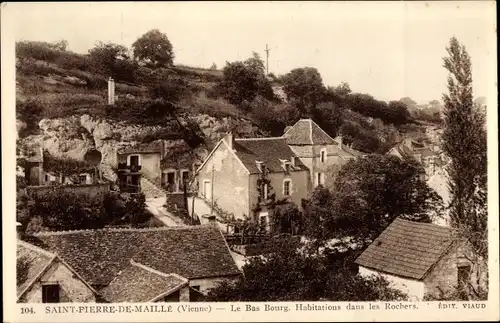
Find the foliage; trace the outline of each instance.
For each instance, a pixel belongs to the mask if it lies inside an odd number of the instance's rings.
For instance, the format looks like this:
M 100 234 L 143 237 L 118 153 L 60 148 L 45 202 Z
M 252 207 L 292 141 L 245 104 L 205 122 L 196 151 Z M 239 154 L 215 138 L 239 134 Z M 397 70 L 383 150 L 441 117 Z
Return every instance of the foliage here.
M 41 119 L 43 114 L 42 113 L 44 109 L 38 102 L 30 100 L 31 101 L 22 102 L 16 101 L 16 118 L 25 123 L 26 123 L 26 128 L 18 136 L 23 137 L 32 133 L 38 128 L 38 123 Z
M 392 101 L 388 104 L 384 101 L 379 101 L 375 99 L 370 95 L 357 93 L 353 93 L 348 95 L 346 100 L 348 108 L 367 117 L 378 118 L 388 123 L 392 123 L 396 125 L 401 125 L 413 121 L 407 108 L 406 104 L 400 101 Z
M 364 278 L 353 273 L 344 266 L 332 266 L 327 257 L 314 257 L 305 252 L 300 251 L 301 243 L 288 237 L 276 237 L 267 245 L 266 257 L 252 257 L 243 268 L 244 277 L 234 283 L 224 282 L 209 292 L 208 301 L 343 301 L 404 300 L 406 296 L 400 292 L 389 287 L 389 283 L 382 278 Z
M 165 101 L 175 103 L 179 101 L 184 98 L 191 96 L 191 90 L 188 83 L 185 79 L 168 75 L 162 75 L 158 76 L 154 86 L 151 87 L 150 93 L 153 98 L 157 98 L 165 100 Z
M 157 29 L 154 29 L 149 31 L 137 39 L 132 45 L 134 57 L 136 59 L 140 62 L 144 62 L 151 63 L 155 67 L 164 67 L 172 65 L 174 57 L 173 47 L 166 34 L 162 33 Z
M 174 104 L 161 99 L 153 99 L 137 100 L 124 98 L 116 102 L 114 106 L 106 106 L 105 111 L 106 117 L 117 120 L 123 120 L 130 123 L 150 125 L 162 125 L 171 120 L 172 117 L 177 110 L 177 106 Z
M 221 81 L 216 86 L 216 91 L 231 103 L 237 105 L 245 104 L 248 105 L 258 94 L 269 100 L 275 100 L 274 94 L 270 82 L 266 79 L 264 64 L 257 53 L 254 52 L 252 57 L 243 62 L 239 61 L 233 62 L 227 62 L 223 70 L 223 76 Z
M 289 101 L 293 102 L 302 113 L 307 113 L 320 102 L 322 101 L 325 93 L 325 88 L 320 74 L 316 68 L 305 67 L 303 68 L 298 68 L 294 69 L 285 75 L 282 79 L 283 85 L 284 83 L 283 89 L 286 94 Z
M 98 42 L 95 47 L 89 50 L 89 57 L 93 70 L 102 75 L 109 75 L 117 80 L 121 80 L 131 82 L 135 82 L 135 70 L 139 67 L 131 61 L 128 54 L 128 50 L 125 46 L 116 44 L 109 42 L 108 43 Z
M 110 192 L 92 199 L 88 199 L 87 197 L 69 192 L 62 191 L 56 187 L 42 196 L 35 195 L 29 198 L 27 206 L 29 213 L 21 222 L 28 233 L 50 230 L 66 230 L 95 229 L 102 228 L 108 225 L 130 225 L 134 227 L 139 227 L 150 221 L 151 215 L 145 211 L 145 198 L 143 194 L 125 195 L 120 195 L 114 192 Z
M 44 151 L 43 158 L 43 167 L 46 172 L 53 172 L 61 176 L 64 182 L 64 178 L 68 177 L 72 175 L 77 175 L 83 173 L 89 173 L 93 172 L 93 165 L 87 162 L 82 160 L 78 160 L 67 157 L 56 157 L 52 155 L 47 151 Z
M 452 38 L 447 48 L 448 56 L 444 58 L 444 67 L 449 71 L 448 82 L 448 94 L 442 95 L 445 104 L 444 115 L 444 132 L 442 136 L 442 148 L 451 161 L 446 170 L 449 177 L 448 183 L 452 197 L 450 204 L 449 214 L 452 226 L 459 228 L 472 245 L 476 253 L 484 259 L 488 259 L 487 218 L 487 141 L 485 123 L 485 116 L 473 105 L 471 65 L 471 60 L 464 46 L 460 44 L 456 38 Z
M 326 177 L 336 176 L 332 191 L 320 186 L 312 194 L 310 198 L 305 204 L 306 236 L 317 241 L 319 245 L 332 238 L 341 238 L 347 236 L 353 236 L 362 244 L 368 243 L 384 230 L 396 217 L 401 217 L 409 220 L 423 222 L 431 222 L 431 217 L 440 215 L 442 211 L 442 201 L 438 194 L 429 187 L 422 177 L 424 171 L 416 161 L 404 161 L 394 156 L 371 155 L 366 157 L 350 161 L 341 168 L 339 173 L 335 175 L 326 174 Z

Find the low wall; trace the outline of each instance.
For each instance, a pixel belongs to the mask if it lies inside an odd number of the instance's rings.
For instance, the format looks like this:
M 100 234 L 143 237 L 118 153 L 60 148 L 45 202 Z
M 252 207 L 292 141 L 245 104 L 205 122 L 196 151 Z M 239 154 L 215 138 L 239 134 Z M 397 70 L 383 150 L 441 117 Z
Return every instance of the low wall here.
M 110 191 L 110 184 L 106 183 L 101 183 L 99 184 L 89 184 L 67 185 L 61 185 L 37 186 L 33 186 L 27 187 L 27 194 L 30 196 L 42 196 L 48 193 L 53 191 L 65 193 L 72 193 L 81 196 L 85 196 L 90 199 L 94 199 L 102 196 L 106 193 Z

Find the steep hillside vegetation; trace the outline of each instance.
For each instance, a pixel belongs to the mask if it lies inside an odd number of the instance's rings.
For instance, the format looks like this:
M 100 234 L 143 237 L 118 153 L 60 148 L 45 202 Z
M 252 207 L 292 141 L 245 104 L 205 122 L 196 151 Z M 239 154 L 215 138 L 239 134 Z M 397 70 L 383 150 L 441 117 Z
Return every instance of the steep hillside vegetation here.
M 343 134 L 346 143 L 362 151 L 383 153 L 408 133 L 417 139 L 426 137 L 424 129 L 416 124 L 403 103 L 378 101 L 368 94 L 352 93 L 347 83 L 336 87 L 324 87 L 319 72 L 311 68 L 296 69 L 283 76 L 264 76 L 263 62 L 257 54 L 245 61 L 229 63 L 221 70 L 169 65 L 160 66 L 139 62 L 129 57 L 124 46 L 99 43 L 85 55 L 69 52 L 61 43 L 21 42 L 16 44 L 17 124 L 21 142 L 39 140 L 52 152 L 62 154 L 78 151 L 87 146 L 94 146 L 103 151 L 105 161 L 110 161 L 111 147 L 166 139 L 171 145 L 177 141 L 187 141 L 193 148 L 205 152 L 229 130 L 241 137 L 273 135 L 281 135 L 286 127 L 304 117 L 311 117 L 332 136 Z M 111 75 L 116 81 L 116 104 L 111 106 L 107 104 L 107 80 Z M 276 95 L 277 91 L 285 92 L 287 99 L 281 99 Z M 316 80 L 312 84 L 303 80 Z

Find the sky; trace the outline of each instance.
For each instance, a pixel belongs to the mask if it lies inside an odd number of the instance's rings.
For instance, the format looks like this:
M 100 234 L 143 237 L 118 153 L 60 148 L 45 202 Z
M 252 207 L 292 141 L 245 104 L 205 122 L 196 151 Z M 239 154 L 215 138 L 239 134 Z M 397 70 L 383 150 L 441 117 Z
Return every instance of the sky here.
M 495 3 L 491 1 L 393 2 L 172 2 L 82 3 L 7 3 L 14 18 L 15 40 L 33 40 L 48 41 L 67 40 L 71 51 L 85 54 L 98 41 L 109 41 L 130 47 L 135 40 L 150 29 L 157 28 L 168 36 L 174 48 L 175 58 L 174 63 L 209 68 L 214 62 L 220 68 L 228 61 L 243 60 L 251 56 L 254 50 L 265 59 L 265 47 L 269 44 L 269 71 L 277 75 L 284 74 L 297 67 L 316 67 L 321 74 L 325 85 L 335 86 L 346 81 L 354 92 L 368 93 L 381 100 L 396 100 L 408 96 L 421 104 L 441 98 L 446 89 L 447 72 L 442 65 L 449 39 L 454 36 L 464 45 L 471 56 L 475 97 L 492 96 L 491 89 L 496 79 L 496 20 Z

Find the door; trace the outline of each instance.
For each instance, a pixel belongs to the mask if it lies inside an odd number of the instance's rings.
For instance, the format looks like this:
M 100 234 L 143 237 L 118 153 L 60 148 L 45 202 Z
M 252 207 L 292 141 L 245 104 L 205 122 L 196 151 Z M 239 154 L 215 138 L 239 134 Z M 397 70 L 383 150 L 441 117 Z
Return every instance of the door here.
M 211 199 L 211 185 L 210 181 L 205 181 L 204 183 L 203 192 L 206 200 L 207 199 L 209 202 Z

